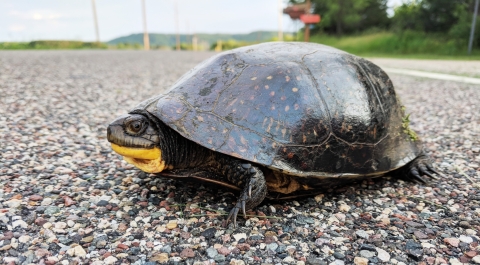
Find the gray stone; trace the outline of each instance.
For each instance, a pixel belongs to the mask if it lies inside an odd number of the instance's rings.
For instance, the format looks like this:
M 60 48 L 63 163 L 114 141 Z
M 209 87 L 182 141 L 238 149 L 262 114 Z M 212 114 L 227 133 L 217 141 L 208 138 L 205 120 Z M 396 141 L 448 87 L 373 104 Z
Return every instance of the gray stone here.
M 214 258 L 218 255 L 218 251 L 215 248 L 211 247 L 206 250 L 207 254 L 208 257 L 213 259 Z
M 267 249 L 269 249 L 273 251 L 274 251 L 278 248 L 278 244 L 274 242 L 266 245 Z
M 361 230 L 357 230 L 355 233 L 357 236 L 362 238 L 367 239 L 369 238 L 369 235 L 365 232 L 367 231 Z
M 370 251 L 366 250 L 361 250 L 360 253 L 361 256 L 365 258 L 370 258 L 375 256 L 375 252 Z

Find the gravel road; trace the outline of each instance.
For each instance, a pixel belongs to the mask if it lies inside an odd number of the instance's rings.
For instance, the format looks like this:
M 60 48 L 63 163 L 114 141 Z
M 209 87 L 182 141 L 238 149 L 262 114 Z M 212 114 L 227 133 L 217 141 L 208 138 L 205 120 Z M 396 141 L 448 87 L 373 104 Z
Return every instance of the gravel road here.
M 5 264 L 154 264 L 165 262 L 171 264 L 404 264 L 445 264 L 480 263 L 480 87 L 459 83 L 392 75 L 397 91 L 411 116 L 412 126 L 425 142 L 426 150 L 446 177 L 424 185 L 385 177 L 356 183 L 328 191 L 315 197 L 285 202 L 267 201 L 248 214 L 253 216 L 247 220 L 240 218 L 240 228 L 222 227 L 225 215 L 235 201 L 236 195 L 228 190 L 186 182 L 153 178 L 128 165 L 112 152 L 106 138 L 106 125 L 113 119 L 141 101 L 166 89 L 183 73 L 214 53 L 119 51 L 19 51 L 0 53 L 0 256 Z M 430 67 L 440 70 L 442 63 Z

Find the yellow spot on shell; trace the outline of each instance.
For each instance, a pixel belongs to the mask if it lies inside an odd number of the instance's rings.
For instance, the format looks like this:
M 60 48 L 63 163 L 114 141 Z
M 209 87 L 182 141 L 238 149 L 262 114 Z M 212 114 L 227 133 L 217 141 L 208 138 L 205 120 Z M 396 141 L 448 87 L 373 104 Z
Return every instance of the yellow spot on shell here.
M 288 111 L 290 107 L 287 105 L 285 108 L 286 113 Z
M 258 78 L 256 77 L 252 77 L 251 80 L 256 80 Z
M 301 76 L 296 76 L 296 78 L 298 81 L 302 80 Z
M 289 82 L 290 81 L 290 77 L 289 76 L 285 76 L 286 82 Z
M 202 116 L 197 116 L 197 118 L 200 122 L 204 122 L 202 121 L 204 120 Z
M 295 87 L 293 88 L 292 89 L 293 92 L 298 92 L 298 88 Z
M 268 76 L 267 79 L 270 80 L 272 79 L 272 76 Z
M 270 96 L 274 96 L 275 94 L 275 92 L 273 90 L 270 94 Z
M 265 85 L 265 89 L 269 89 L 269 86 L 267 85 Z

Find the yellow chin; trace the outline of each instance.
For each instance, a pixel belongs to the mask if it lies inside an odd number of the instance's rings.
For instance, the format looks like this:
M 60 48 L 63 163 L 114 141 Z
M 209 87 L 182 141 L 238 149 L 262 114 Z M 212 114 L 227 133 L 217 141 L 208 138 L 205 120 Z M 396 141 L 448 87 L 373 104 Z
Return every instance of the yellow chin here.
M 124 155 L 124 160 L 129 163 L 135 166 L 141 170 L 148 173 L 158 173 L 164 170 L 166 166 L 165 165 L 165 161 L 161 160 L 162 159 L 146 160 L 133 158 L 125 156 Z
M 122 155 L 125 161 L 135 166 L 145 172 L 150 173 L 158 173 L 164 170 L 166 166 L 164 161 L 161 158 L 161 150 L 158 148 L 147 149 L 145 148 L 133 148 L 123 147 L 112 143 L 111 145 L 113 150 L 119 154 Z

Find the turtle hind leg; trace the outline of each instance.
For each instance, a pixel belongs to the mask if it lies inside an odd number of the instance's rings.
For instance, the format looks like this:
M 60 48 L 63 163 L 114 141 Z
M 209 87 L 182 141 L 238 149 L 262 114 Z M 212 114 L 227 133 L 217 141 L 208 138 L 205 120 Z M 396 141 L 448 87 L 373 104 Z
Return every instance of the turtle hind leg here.
M 443 177 L 443 175 L 434 168 L 428 156 L 423 153 L 414 160 L 402 168 L 403 174 L 407 179 L 417 182 L 423 183 L 427 183 L 429 179 L 440 179 L 437 176 Z

